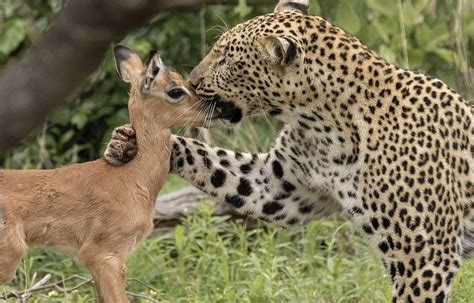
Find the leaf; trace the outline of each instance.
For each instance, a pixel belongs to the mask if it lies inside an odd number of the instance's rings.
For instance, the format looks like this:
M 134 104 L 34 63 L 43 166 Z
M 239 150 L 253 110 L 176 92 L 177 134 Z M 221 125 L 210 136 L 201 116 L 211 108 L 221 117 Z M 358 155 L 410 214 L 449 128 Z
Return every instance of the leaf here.
M 421 13 L 416 10 L 411 2 L 412 1 L 403 1 L 402 4 L 403 15 L 405 26 L 411 26 L 422 23 L 424 21 L 424 17 Z
M 69 129 L 71 130 L 66 131 L 61 137 L 58 144 L 63 145 L 69 142 L 73 137 L 75 133 L 73 129 Z
M 426 7 L 429 4 L 430 0 L 413 0 L 413 5 L 415 9 L 418 13 L 421 13 Z
M 384 26 L 385 25 L 378 20 L 374 20 L 372 23 L 372 25 L 375 29 L 376 30 L 378 35 L 382 38 L 383 42 L 388 43 L 390 43 L 390 38 L 387 31 L 385 31 Z
M 66 126 L 69 122 L 70 120 L 71 110 L 70 108 L 66 106 L 62 106 L 54 111 L 50 114 L 48 116 L 48 120 L 54 123 L 62 126 Z
M 429 27 L 425 24 L 421 24 L 420 26 L 416 28 L 415 33 L 415 37 L 417 42 L 419 46 L 427 46 L 431 44 L 432 34 L 432 33 Z
M 356 34 L 360 30 L 361 24 L 360 20 L 353 6 L 350 1 L 340 1 L 337 7 L 336 14 L 336 23 L 342 28 L 352 34 Z
M 179 225 L 175 227 L 175 241 L 176 249 L 179 251 L 177 252 L 182 252 L 184 248 L 184 230 L 183 226 Z
M 239 0 L 238 5 L 234 8 L 234 12 L 238 14 L 239 16 L 239 17 L 243 18 L 250 14 L 250 13 L 252 10 L 252 8 L 251 7 L 247 5 L 247 1 L 245 0 Z
M 439 44 L 446 42 L 450 40 L 450 31 L 449 31 L 447 26 L 445 23 L 441 23 L 436 25 L 431 28 L 432 35 L 429 44 L 428 49 L 432 49 L 438 47 Z
M 71 119 L 71 123 L 77 127 L 79 129 L 85 128 L 83 127 L 86 126 L 88 121 L 88 117 L 85 113 L 79 112 L 75 112 L 77 113 L 74 113 Z
M 383 15 L 388 16 L 394 16 L 397 12 L 397 8 L 395 2 L 396 1 L 376 0 L 367 0 L 367 4 L 369 8 L 373 9 Z
M 258 275 L 254 280 L 251 287 L 250 292 L 250 298 L 251 302 L 262 302 L 264 298 L 263 293 L 264 293 L 263 289 L 264 287 L 265 277 L 262 275 Z
M 393 49 L 386 47 L 388 46 L 383 45 L 379 48 L 379 52 L 382 57 L 388 61 L 395 64 L 397 61 L 397 57 L 398 57 L 396 53 Z
M 443 48 L 439 48 L 432 51 L 435 53 L 435 54 L 446 62 L 452 64 L 454 61 L 454 56 L 453 51 L 448 49 Z
M 14 19 L 13 21 L 7 24 L 4 32 L 0 34 L 0 53 L 4 55 L 8 55 L 18 48 L 21 43 L 25 40 L 26 36 L 26 23 L 20 19 Z
M 420 49 L 409 48 L 408 51 L 408 55 L 409 67 L 413 69 L 419 69 L 417 68 L 423 67 L 423 63 L 426 56 L 426 52 L 425 54 L 424 50 Z
M 377 19 L 372 22 L 372 24 L 375 29 L 385 43 L 390 43 L 390 36 L 389 38 L 390 30 L 389 23 L 385 21 L 386 22 L 382 22 L 382 21 Z

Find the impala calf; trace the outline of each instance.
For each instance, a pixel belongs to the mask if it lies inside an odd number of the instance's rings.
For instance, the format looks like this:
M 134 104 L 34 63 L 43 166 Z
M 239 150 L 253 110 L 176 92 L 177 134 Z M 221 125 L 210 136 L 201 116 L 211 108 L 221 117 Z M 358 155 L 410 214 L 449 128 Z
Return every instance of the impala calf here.
M 137 156 L 127 165 L 115 167 L 107 164 L 103 159 L 85 163 L 71 165 L 51 170 L 0 170 L 0 284 L 12 278 L 21 259 L 30 245 L 54 249 L 77 256 L 78 260 L 90 270 L 93 276 L 101 302 L 128 302 L 125 290 L 125 264 L 128 253 L 151 231 L 155 199 L 164 182 L 169 169 L 171 127 L 189 124 L 202 125 L 205 121 L 209 108 L 200 102 L 193 91 L 177 72 L 163 64 L 158 54 L 152 53 L 146 67 L 132 50 L 123 46 L 115 46 L 114 53 L 117 70 L 122 79 L 131 84 L 129 111 L 131 124 L 135 130 L 139 148 Z M 115 136 L 129 136 L 125 133 Z

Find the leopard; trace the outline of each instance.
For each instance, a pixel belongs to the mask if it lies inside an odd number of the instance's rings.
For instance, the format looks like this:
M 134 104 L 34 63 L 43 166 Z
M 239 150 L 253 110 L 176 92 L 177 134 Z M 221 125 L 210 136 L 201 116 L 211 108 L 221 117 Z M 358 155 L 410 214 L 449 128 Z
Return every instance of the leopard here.
M 272 148 L 266 153 L 249 153 L 214 147 L 194 139 L 177 136 L 172 137 L 171 171 L 241 215 L 257 218 L 284 227 L 300 226 L 336 213 L 345 217 L 359 227 L 367 240 L 379 252 L 392 284 L 392 302 L 448 302 L 450 297 L 452 282 L 464 259 L 474 256 L 474 146 L 473 105 L 439 79 L 419 72 L 401 68 L 389 62 L 363 44 L 360 40 L 320 17 L 308 15 L 306 6 L 290 2 L 277 7 L 273 13 L 258 16 L 237 25 L 221 35 L 204 59 L 191 71 L 190 81 L 201 99 L 216 108 L 215 118 L 236 124 L 246 117 L 264 113 L 282 121 L 284 125 Z M 137 147 L 126 135 L 132 131 L 127 125 L 116 129 L 105 153 L 106 159 L 112 164 L 122 164 L 131 160 Z

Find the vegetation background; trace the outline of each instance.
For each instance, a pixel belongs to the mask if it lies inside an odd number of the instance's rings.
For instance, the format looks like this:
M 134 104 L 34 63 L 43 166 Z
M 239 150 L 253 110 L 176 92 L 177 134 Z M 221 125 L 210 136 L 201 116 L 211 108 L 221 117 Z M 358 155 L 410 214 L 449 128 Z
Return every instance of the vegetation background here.
M 303 228 L 285 230 L 265 225 L 258 229 L 247 231 L 241 222 L 227 223 L 225 219 L 211 217 L 211 206 L 204 204 L 197 215 L 187 217 L 177 228 L 165 230 L 139 247 L 129 261 L 128 288 L 135 301 L 145 302 L 155 300 L 172 302 L 390 302 L 390 283 L 376 252 L 369 248 L 353 224 L 336 217 L 314 222 Z M 388 60 L 400 66 L 428 73 L 443 80 L 469 100 L 474 100 L 474 51 L 474 0 L 312 0 L 310 13 L 322 16 L 357 37 Z M 0 160 L 2 168 L 50 168 L 71 163 L 87 161 L 101 156 L 114 127 L 127 123 L 127 86 L 118 81 L 110 55 L 98 70 L 68 104 L 50 115 L 42 130 L 32 135 Z M 221 33 L 236 24 L 254 16 L 272 11 L 276 1 L 222 1 L 222 5 L 203 6 L 185 10 L 161 13 L 141 29 L 131 34 L 123 42 L 145 56 L 151 48 L 159 48 L 166 62 L 185 74 L 195 66 Z M 48 273 L 66 289 L 52 287 L 32 293 L 31 302 L 93 302 L 94 292 L 86 272 L 70 258 L 34 248 L 23 261 L 15 280 L 0 288 L 0 294 L 27 289 Z M 52 24 L 55 14 L 64 4 L 64 0 L 1 0 L 0 5 L 0 68 L 17 57 Z M 210 133 L 185 130 L 175 130 L 228 148 L 245 151 L 265 151 L 270 147 L 281 124 L 266 117 L 243 122 L 238 129 L 214 128 Z M 453 302 L 472 302 L 474 295 L 474 259 L 465 263 L 454 284 Z M 174 190 L 185 183 L 171 176 L 164 192 Z

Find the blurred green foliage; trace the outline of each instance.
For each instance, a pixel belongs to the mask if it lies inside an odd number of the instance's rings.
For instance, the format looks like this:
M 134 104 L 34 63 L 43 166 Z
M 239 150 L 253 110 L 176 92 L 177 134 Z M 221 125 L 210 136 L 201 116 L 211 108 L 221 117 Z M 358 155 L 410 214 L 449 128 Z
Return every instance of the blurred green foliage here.
M 377 0 L 312 0 L 310 13 L 324 17 L 357 37 L 388 60 L 400 66 L 425 72 L 440 78 L 469 99 L 474 96 L 472 81 L 473 70 L 469 63 L 474 61 L 474 54 L 466 51 L 474 48 L 474 2 L 458 0 L 397 0 L 393 1 Z M 0 161 L 6 168 L 48 168 L 73 162 L 87 161 L 101 156 L 113 128 L 127 122 L 127 87 L 116 76 L 110 54 L 98 70 L 67 105 L 50 114 L 42 130 L 24 140 L 23 144 L 15 148 Z M 144 57 L 151 48 L 159 48 L 167 64 L 175 66 L 180 72 L 187 73 L 197 64 L 221 32 L 250 17 L 272 11 L 274 5 L 273 1 L 253 1 L 239 0 L 233 5 L 202 6 L 176 11 L 160 13 L 141 29 L 129 35 L 123 42 L 135 49 Z M 52 23 L 54 16 L 62 7 L 64 0 L 1 0 L 0 5 L 0 67 L 20 56 Z M 233 140 L 229 140 L 228 131 L 217 128 L 212 132 L 218 143 L 232 147 L 251 150 L 267 149 L 279 125 L 264 118 L 252 124 L 244 124 L 239 136 L 232 136 Z

